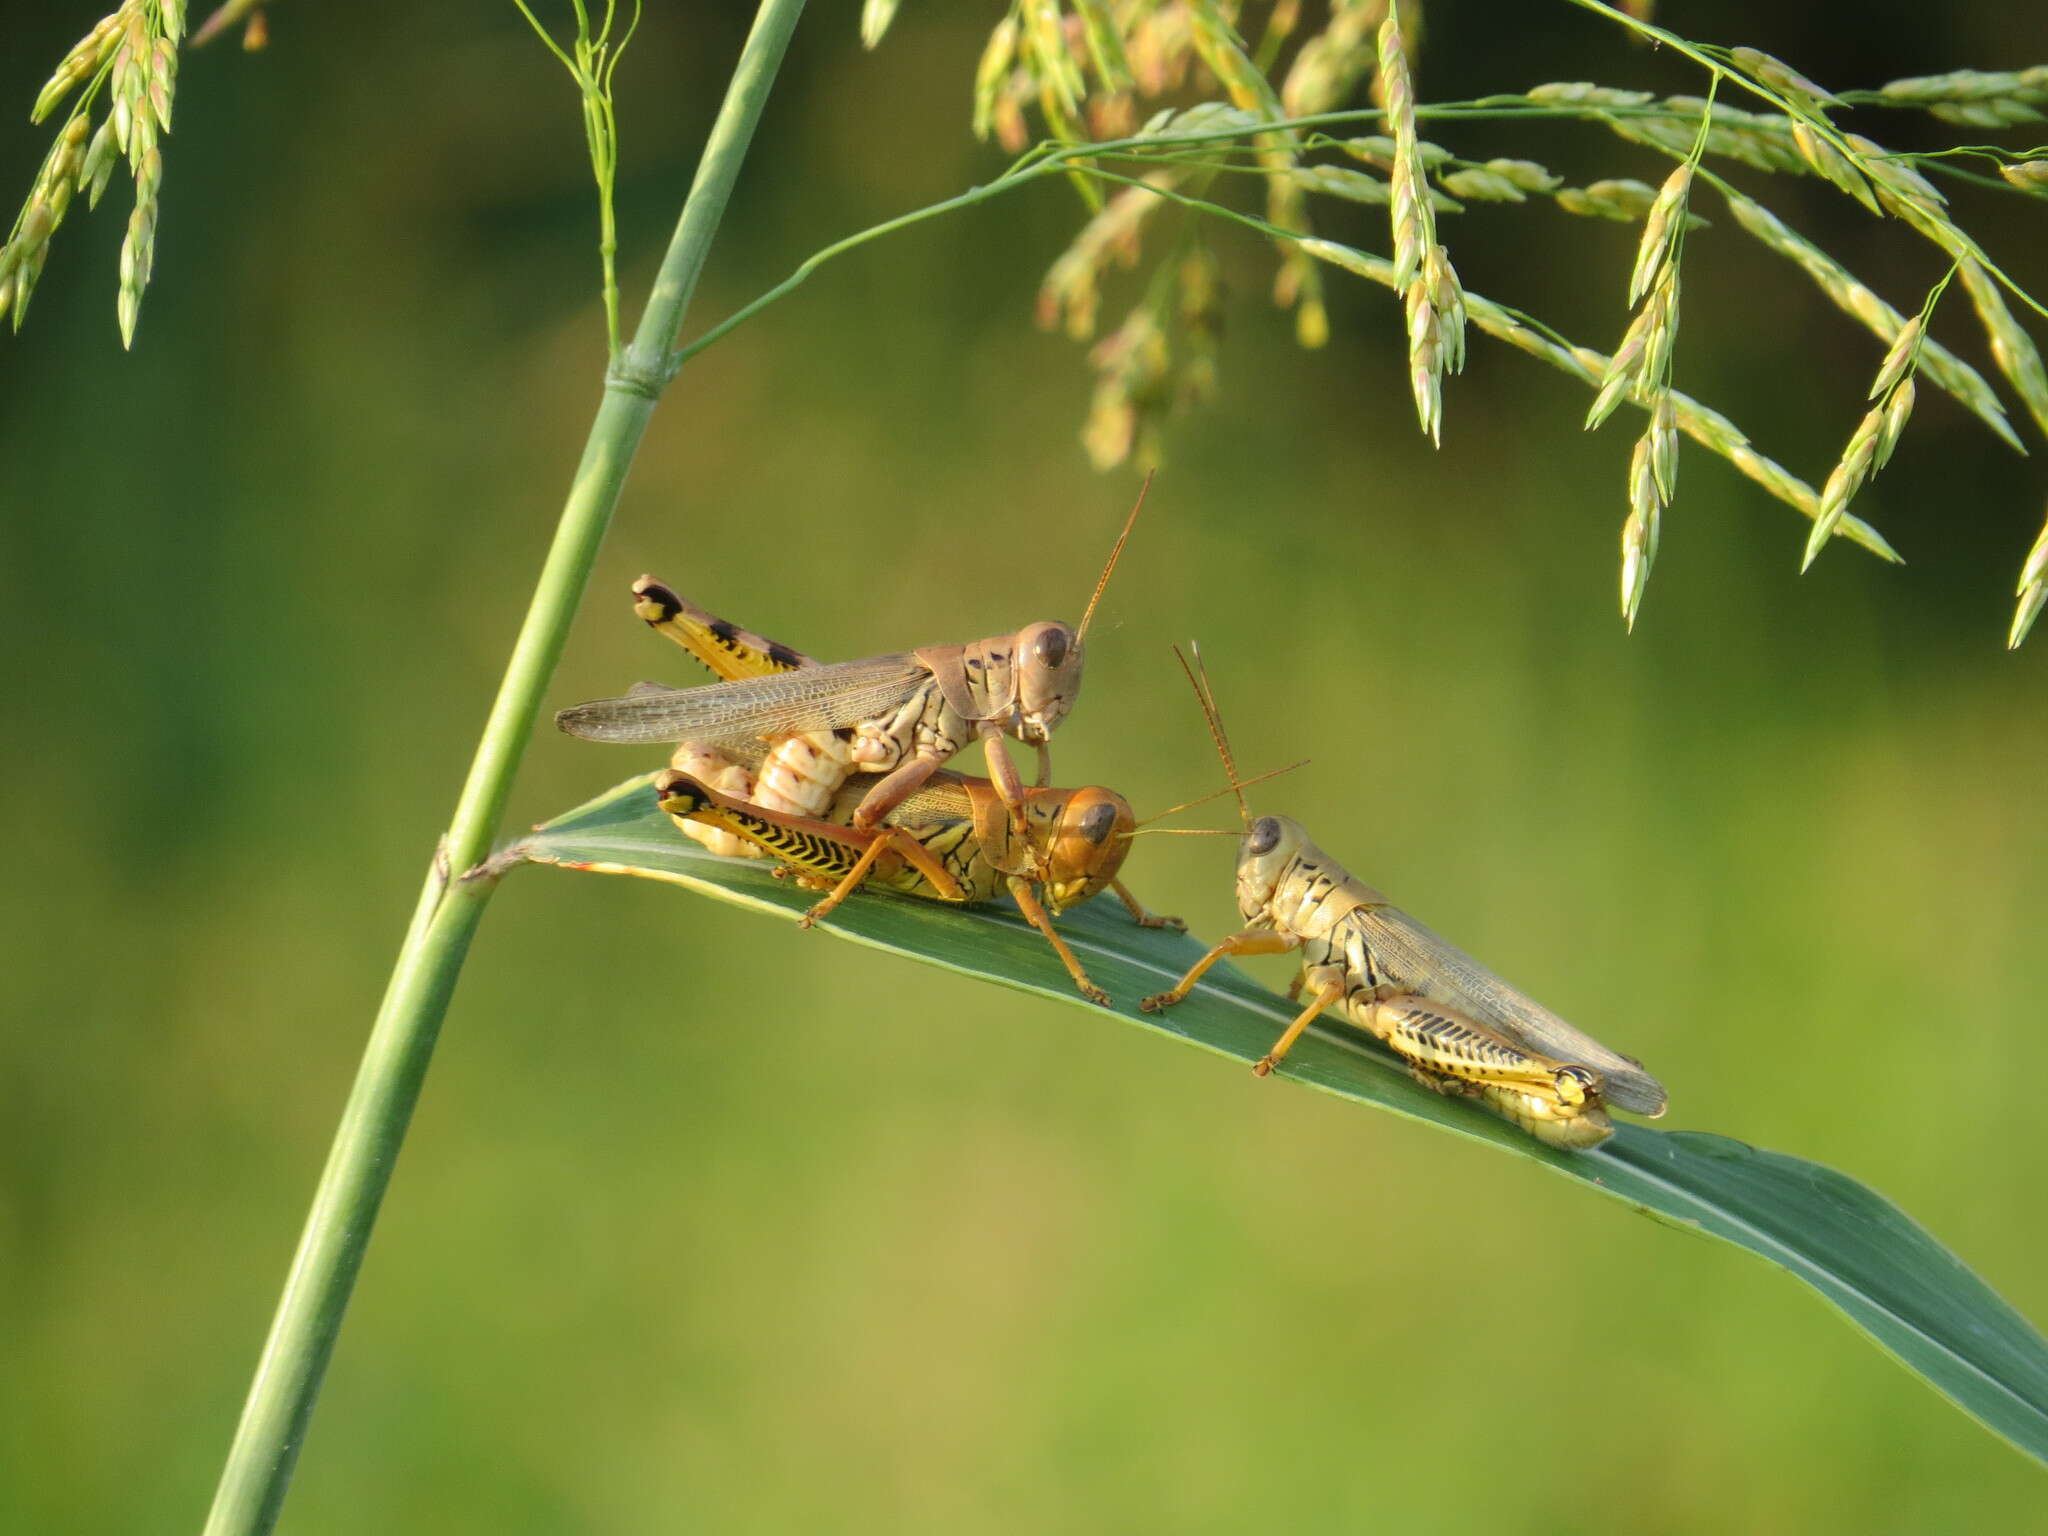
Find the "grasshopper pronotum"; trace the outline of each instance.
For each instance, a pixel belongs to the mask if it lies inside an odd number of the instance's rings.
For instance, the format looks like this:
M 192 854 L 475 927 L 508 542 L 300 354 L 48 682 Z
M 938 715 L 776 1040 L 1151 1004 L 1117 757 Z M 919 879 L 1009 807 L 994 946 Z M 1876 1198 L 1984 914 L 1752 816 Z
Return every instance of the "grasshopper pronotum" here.
M 649 576 L 635 583 L 636 610 L 729 678 L 721 683 L 682 690 L 643 686 L 623 696 L 576 705 L 557 714 L 560 729 L 586 739 L 621 743 L 682 742 L 710 748 L 742 747 L 799 736 L 812 738 L 807 773 L 815 788 L 806 810 L 816 815 L 852 772 L 876 774 L 852 818 L 857 830 L 870 830 L 972 739 L 982 740 L 991 777 L 1022 838 L 1024 787 L 1003 739 L 1008 735 L 1038 748 L 1038 786 L 1050 783 L 1049 736 L 1069 711 L 1080 689 L 1087 627 L 1145 498 L 1142 489 L 1077 627 L 1050 620 L 965 645 L 935 646 L 847 662 L 815 666 L 783 647 L 759 641 L 758 653 L 770 665 L 728 673 L 684 636 L 693 614 L 713 637 L 737 640 L 737 656 L 758 641 L 693 609 Z
M 1311 1022 L 1329 1008 L 1403 1057 L 1415 1079 L 1441 1094 L 1472 1098 L 1550 1145 L 1575 1149 L 1594 1146 L 1612 1134 L 1606 1104 L 1654 1117 L 1665 1110 L 1665 1089 L 1636 1062 L 1594 1041 L 1428 929 L 1319 850 L 1298 823 L 1281 816 L 1252 817 L 1239 796 L 1245 831 L 1236 874 L 1238 906 L 1246 927 L 1212 947 L 1170 991 L 1144 999 L 1140 1008 L 1153 1012 L 1181 1001 L 1210 967 L 1225 956 L 1302 951 L 1302 966 L 1288 994 L 1311 999 L 1254 1070 L 1269 1074 Z M 1231 783 L 1239 784 L 1213 694 L 1191 668 L 1189 673 Z

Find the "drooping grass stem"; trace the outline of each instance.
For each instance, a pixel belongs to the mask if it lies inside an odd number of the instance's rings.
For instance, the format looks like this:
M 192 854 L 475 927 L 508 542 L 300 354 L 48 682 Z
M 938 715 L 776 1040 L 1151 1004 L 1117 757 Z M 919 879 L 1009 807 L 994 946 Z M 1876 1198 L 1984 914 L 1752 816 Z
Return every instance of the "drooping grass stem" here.
M 208 1536 L 247 1536 L 272 1530 L 281 1507 L 359 1267 L 469 945 L 497 878 L 482 868 L 547 685 L 648 419 L 673 369 L 669 355 L 804 0 L 762 0 L 633 342 L 609 372 L 601 402 L 553 540 L 463 789 L 401 949 L 312 1205 L 205 1527 Z

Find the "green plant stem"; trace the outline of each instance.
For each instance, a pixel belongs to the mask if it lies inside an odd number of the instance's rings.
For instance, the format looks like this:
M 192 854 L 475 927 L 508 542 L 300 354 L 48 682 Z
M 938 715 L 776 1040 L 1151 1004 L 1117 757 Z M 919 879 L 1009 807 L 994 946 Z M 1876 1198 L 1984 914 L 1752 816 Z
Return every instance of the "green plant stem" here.
M 409 927 L 332 1147 L 205 1527 L 208 1536 L 251 1536 L 275 1525 L 369 1237 L 468 947 L 496 882 L 496 872 L 482 867 L 540 704 L 637 447 L 660 391 L 673 373 L 668 356 L 804 0 L 762 0 L 633 342 L 612 369 L 554 538 L 455 811 Z

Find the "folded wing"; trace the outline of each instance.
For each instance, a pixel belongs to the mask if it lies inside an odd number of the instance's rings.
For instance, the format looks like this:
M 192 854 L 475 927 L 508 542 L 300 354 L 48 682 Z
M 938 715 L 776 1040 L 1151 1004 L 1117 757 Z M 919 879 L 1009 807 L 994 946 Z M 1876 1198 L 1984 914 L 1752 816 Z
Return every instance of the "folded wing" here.
M 907 654 L 900 653 L 685 689 L 638 689 L 621 697 L 593 701 L 562 710 L 556 718 L 560 729 L 579 738 L 613 743 L 700 742 L 708 745 L 737 744 L 802 732 L 839 729 L 890 713 L 904 704 L 931 673 Z
M 1667 1102 L 1664 1087 L 1639 1064 L 1594 1040 L 1518 990 L 1400 909 L 1388 905 L 1360 913 L 1375 961 L 1391 980 L 1459 1011 L 1540 1055 L 1593 1068 L 1605 1079 L 1605 1099 L 1612 1105 L 1648 1116 L 1661 1115 Z

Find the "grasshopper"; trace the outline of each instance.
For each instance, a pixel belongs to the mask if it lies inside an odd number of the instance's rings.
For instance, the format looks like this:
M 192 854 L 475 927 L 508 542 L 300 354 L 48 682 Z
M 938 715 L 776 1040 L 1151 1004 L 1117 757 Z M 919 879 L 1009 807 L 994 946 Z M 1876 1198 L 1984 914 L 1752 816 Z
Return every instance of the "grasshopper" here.
M 1287 996 L 1310 1000 L 1254 1069 L 1261 1077 L 1272 1072 L 1310 1023 L 1328 1009 L 1397 1052 L 1418 1082 L 1443 1095 L 1470 1098 L 1551 1146 L 1583 1150 L 1613 1134 L 1607 1104 L 1654 1117 L 1665 1109 L 1665 1089 L 1636 1062 L 1594 1041 L 1431 931 L 1320 851 L 1297 822 L 1282 816 L 1252 817 L 1239 794 L 1244 833 L 1236 874 L 1237 900 L 1245 927 L 1212 947 L 1171 990 L 1143 999 L 1141 1010 L 1155 1012 L 1182 1001 L 1207 970 L 1223 957 L 1301 951 L 1302 964 Z M 1183 658 L 1230 781 L 1239 783 L 1212 692 Z
M 812 787 L 802 808 L 816 814 L 853 772 L 873 774 L 850 823 L 857 831 L 872 831 L 970 740 L 982 740 L 990 774 L 1021 844 L 1028 846 L 1024 786 L 1004 741 L 1007 736 L 1038 749 L 1038 786 L 1050 784 L 1049 737 L 1078 697 L 1088 625 L 1144 500 L 1142 488 L 1077 627 L 1048 620 L 965 645 L 936 646 L 830 665 L 812 664 L 798 654 L 710 619 L 648 576 L 634 585 L 637 612 L 708 661 L 685 634 L 700 621 L 712 638 L 731 642 L 714 669 L 759 654 L 769 666 L 743 669 L 710 686 L 677 690 L 644 685 L 622 697 L 592 701 L 559 712 L 560 729 L 586 739 L 619 743 L 681 742 L 718 750 L 805 736 L 802 768 Z
M 1110 888 L 1141 926 L 1183 928 L 1179 919 L 1148 914 L 1118 878 L 1136 823 L 1124 797 L 1099 786 L 1070 790 L 1039 787 L 1025 791 L 1026 844 L 1020 846 L 1007 807 L 991 781 L 940 770 L 894 808 L 882 829 L 867 832 L 851 826 L 853 813 L 870 789 L 857 777 L 841 786 L 823 819 L 770 810 L 719 792 L 673 768 L 654 780 L 658 804 L 688 830 L 711 828 L 742 840 L 796 872 L 801 883 L 832 890 L 799 921 L 808 927 L 867 880 L 906 894 L 966 904 L 990 902 L 1007 889 L 1026 918 L 1050 942 L 1081 994 L 1099 1005 L 1109 1003 L 1052 924 L 1051 917 Z

